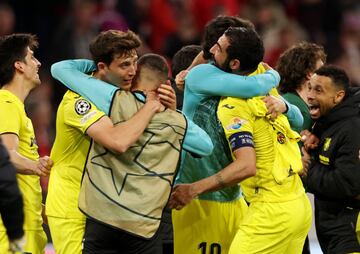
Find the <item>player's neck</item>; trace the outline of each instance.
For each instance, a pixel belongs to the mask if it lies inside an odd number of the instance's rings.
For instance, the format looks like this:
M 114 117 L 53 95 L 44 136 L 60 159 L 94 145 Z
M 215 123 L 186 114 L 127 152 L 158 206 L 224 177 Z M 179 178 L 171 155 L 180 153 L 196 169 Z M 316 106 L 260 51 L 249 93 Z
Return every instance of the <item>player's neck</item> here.
M 251 74 L 253 72 L 251 71 L 247 71 L 233 70 L 232 73 L 235 74 L 243 76 L 247 76 Z
M 244 70 L 240 70 L 238 69 L 232 70 L 232 74 L 233 73 L 238 75 L 247 76 L 254 72 L 257 68 L 257 67 L 253 69 Z
M 102 75 L 100 73 L 97 69 L 96 71 L 94 71 L 91 75 L 94 77 L 98 79 L 106 82 L 105 77 Z
M 149 91 L 153 91 L 157 89 L 159 87 L 157 86 L 147 84 L 143 84 L 140 82 L 138 83 L 136 83 L 132 85 L 131 90 L 134 91 L 143 91 L 141 92 Z
M 28 95 L 32 89 L 33 88 L 26 84 L 26 81 L 25 81 L 20 78 L 16 76 L 15 76 L 12 81 L 11 81 L 3 86 L 2 89 L 7 90 L 14 94 L 16 96 L 24 103 L 25 100 Z

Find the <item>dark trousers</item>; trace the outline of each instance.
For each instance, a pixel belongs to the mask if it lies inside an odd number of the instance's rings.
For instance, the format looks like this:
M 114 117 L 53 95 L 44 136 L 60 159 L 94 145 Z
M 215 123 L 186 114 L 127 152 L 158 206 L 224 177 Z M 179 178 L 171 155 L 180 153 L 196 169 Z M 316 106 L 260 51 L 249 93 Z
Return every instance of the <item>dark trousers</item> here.
M 165 208 L 161 221 L 160 227 L 159 230 L 160 233 L 162 238 L 163 248 L 163 253 L 166 254 L 172 254 L 174 253 L 173 248 L 173 231 L 171 214 L 171 210 L 167 208 Z
M 158 232 L 152 239 L 148 240 L 114 228 L 93 220 L 87 218 L 83 243 L 83 254 L 162 254 L 162 244 L 161 237 Z
M 304 243 L 302 254 L 309 254 L 311 253 L 310 250 L 309 237 L 307 236 Z
M 316 231 L 320 246 L 324 254 L 343 254 L 347 253 L 360 252 L 360 244 L 357 238 L 356 232 L 357 220 L 360 210 L 359 208 L 353 208 L 344 206 L 343 204 L 329 201 L 320 200 L 315 198 L 315 221 Z

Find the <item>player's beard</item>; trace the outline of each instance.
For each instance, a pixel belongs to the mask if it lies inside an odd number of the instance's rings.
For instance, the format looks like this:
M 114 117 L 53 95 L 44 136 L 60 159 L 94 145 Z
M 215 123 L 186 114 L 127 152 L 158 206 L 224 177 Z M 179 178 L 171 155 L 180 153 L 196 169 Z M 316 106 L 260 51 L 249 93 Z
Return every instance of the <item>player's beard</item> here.
M 213 60 L 215 64 L 215 66 L 216 66 L 222 70 L 229 73 L 232 73 L 232 69 L 230 68 L 229 64 L 231 60 L 228 57 L 223 64 L 219 64 L 213 57 Z

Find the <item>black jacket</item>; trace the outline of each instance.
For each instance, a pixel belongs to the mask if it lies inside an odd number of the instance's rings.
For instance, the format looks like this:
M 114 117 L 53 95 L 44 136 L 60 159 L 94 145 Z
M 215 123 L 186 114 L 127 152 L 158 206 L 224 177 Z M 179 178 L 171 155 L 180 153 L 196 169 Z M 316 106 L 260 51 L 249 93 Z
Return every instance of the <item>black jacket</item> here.
M 313 129 L 313 133 L 321 139 L 318 148 L 313 155 L 314 160 L 312 163 L 308 173 L 307 182 L 308 191 L 315 195 L 315 218 L 316 228 L 320 244 L 324 253 L 346 253 L 356 251 L 360 251 L 360 247 L 355 234 L 356 221 L 360 206 L 360 201 L 354 198 L 360 194 L 360 162 L 359 158 L 360 144 L 360 90 L 356 89 L 351 89 L 344 100 L 330 111 L 328 115 L 318 120 Z
M 22 197 L 19 189 L 17 183 L 16 177 L 16 173 L 15 169 L 11 163 L 10 163 L 8 154 L 0 139 L 0 213 L 5 227 L 7 231 L 7 234 L 10 240 L 18 239 L 22 237 L 24 233 L 23 230 L 23 225 L 24 219 Z

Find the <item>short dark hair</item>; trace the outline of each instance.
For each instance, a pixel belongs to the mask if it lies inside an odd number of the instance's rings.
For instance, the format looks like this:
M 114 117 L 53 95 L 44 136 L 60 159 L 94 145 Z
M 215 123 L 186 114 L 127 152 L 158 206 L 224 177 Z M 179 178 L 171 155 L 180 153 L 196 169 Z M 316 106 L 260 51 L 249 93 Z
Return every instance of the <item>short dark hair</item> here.
M 172 76 L 175 78 L 178 73 L 183 70 L 187 69 L 191 64 L 195 57 L 201 52 L 202 48 L 200 45 L 188 45 L 181 48 L 181 49 L 176 52 L 172 60 L 172 66 L 171 64 L 172 72 Z
M 300 42 L 283 52 L 278 60 L 276 68 L 279 73 L 281 77 L 279 86 L 279 90 L 281 93 L 294 92 L 301 87 L 301 84 L 305 81 L 307 74 L 315 71 L 317 61 L 322 60 L 325 64 L 326 60 L 326 55 L 322 46 L 314 43 L 306 42 Z
M 211 59 L 212 57 L 210 50 L 217 41 L 224 33 L 229 27 L 242 27 L 256 30 L 255 29 L 255 25 L 250 21 L 234 16 L 230 16 L 220 15 L 215 18 L 209 21 L 206 25 L 202 45 L 204 53 L 204 59 Z
M 332 81 L 332 82 L 338 89 L 342 89 L 346 91 L 347 91 L 350 86 L 350 80 L 348 76 L 344 70 L 340 68 L 333 65 L 328 65 L 320 67 L 317 71 L 316 69 L 315 74 L 320 76 L 324 76 L 329 77 Z
M 28 46 L 31 50 L 35 50 L 38 46 L 38 40 L 36 36 L 31 34 L 18 33 L 0 37 L 0 87 L 10 82 L 13 78 L 15 74 L 15 70 L 14 63 L 17 61 L 24 61 L 27 54 L 27 50 Z
M 130 30 L 126 32 L 121 31 L 117 30 L 109 30 L 100 33 L 89 45 L 89 49 L 93 59 L 96 64 L 99 62 L 103 62 L 108 65 L 112 62 L 117 55 L 122 56 L 126 56 L 132 53 L 132 51 L 137 49 L 141 45 L 141 41 L 139 37 L 135 33 Z
M 149 54 L 145 54 L 138 59 L 137 63 L 139 68 L 147 68 L 153 71 L 154 71 L 158 72 L 160 81 L 166 81 L 168 78 L 169 68 L 166 59 L 162 56 L 158 54 L 148 53 Z
M 226 50 L 228 56 L 228 60 L 236 59 L 240 60 L 240 70 L 245 71 L 251 71 L 256 69 L 259 63 L 263 60 L 264 54 L 264 48 L 262 40 L 254 29 L 245 28 L 241 27 L 231 27 L 226 30 L 224 34 L 228 39 L 230 43 Z

